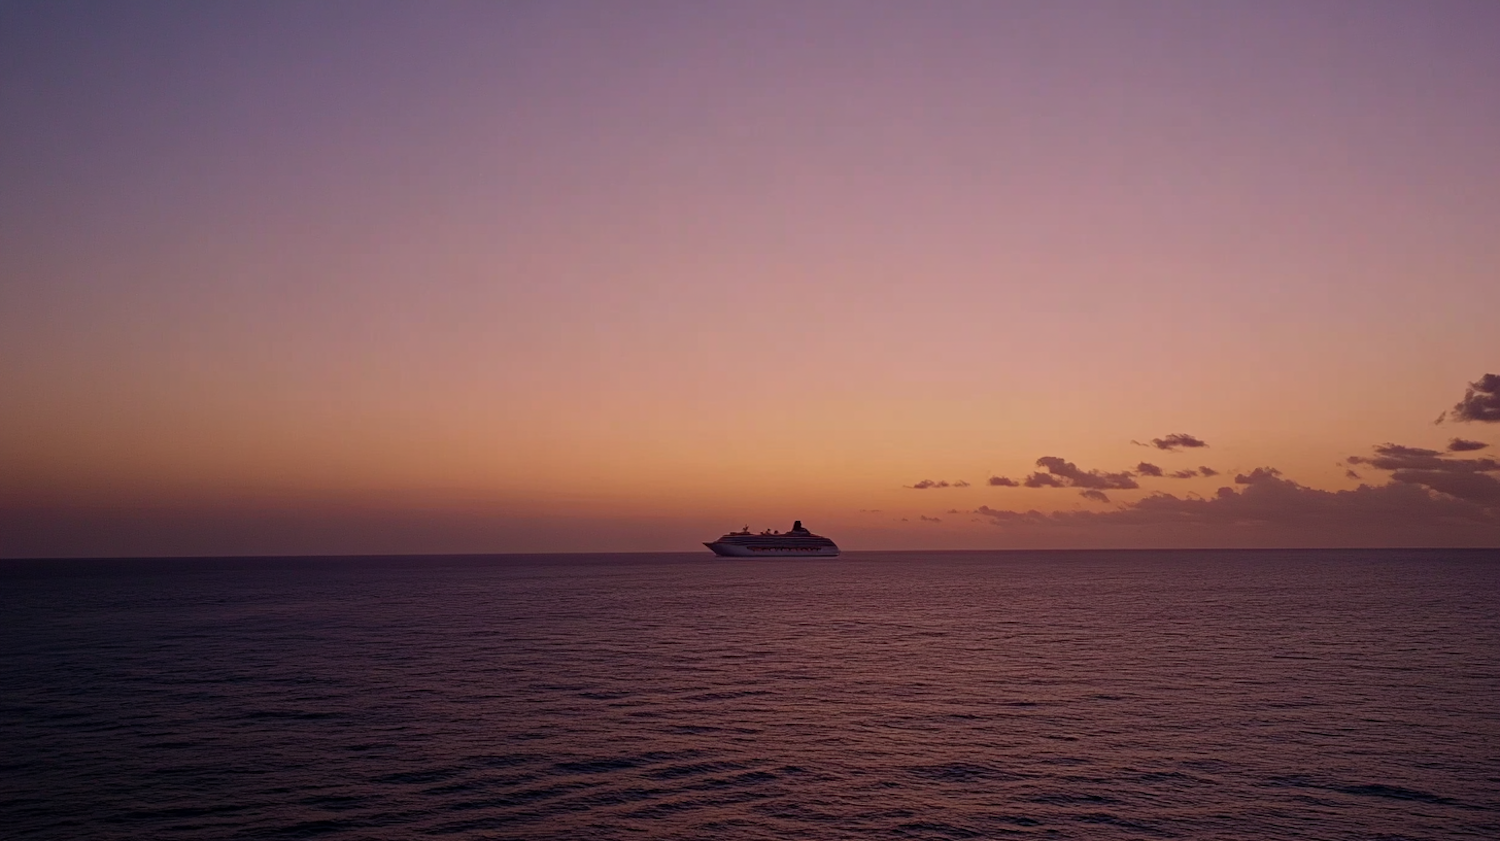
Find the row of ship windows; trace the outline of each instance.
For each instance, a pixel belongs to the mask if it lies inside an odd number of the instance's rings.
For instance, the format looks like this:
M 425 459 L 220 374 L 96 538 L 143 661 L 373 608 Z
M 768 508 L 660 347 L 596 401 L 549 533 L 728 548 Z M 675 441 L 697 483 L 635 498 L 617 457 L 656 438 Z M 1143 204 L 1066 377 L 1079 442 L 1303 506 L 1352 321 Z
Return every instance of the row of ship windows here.
M 765 548 L 812 547 L 816 548 L 821 547 L 830 547 L 834 545 L 832 542 L 815 542 L 811 541 L 795 542 L 790 542 L 768 545 L 755 541 L 720 541 L 726 545 L 749 546 L 761 546 Z
M 799 538 L 801 539 L 777 540 L 769 541 L 777 545 L 831 545 L 832 541 L 826 539 L 817 539 Z M 729 538 L 720 540 L 720 542 L 736 544 L 753 544 L 767 542 L 760 539 Z

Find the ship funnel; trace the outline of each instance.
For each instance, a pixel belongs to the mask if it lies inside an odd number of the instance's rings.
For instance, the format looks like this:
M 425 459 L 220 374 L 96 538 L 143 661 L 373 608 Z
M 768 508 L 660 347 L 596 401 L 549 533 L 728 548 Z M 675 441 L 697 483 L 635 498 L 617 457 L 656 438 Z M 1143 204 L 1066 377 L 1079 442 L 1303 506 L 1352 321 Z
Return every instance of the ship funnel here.
M 795 531 L 803 529 L 802 523 L 799 519 L 794 522 L 793 530 Z

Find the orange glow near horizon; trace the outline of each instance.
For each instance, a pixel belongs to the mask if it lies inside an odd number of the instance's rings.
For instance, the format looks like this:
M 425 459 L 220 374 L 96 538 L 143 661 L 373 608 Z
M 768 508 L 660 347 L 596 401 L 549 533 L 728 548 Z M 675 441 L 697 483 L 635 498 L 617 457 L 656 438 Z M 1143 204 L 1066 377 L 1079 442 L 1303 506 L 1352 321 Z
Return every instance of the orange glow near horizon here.
M 613 17 L 592 6 L 529 15 L 499 6 L 435 20 L 418 8 L 370 10 L 325 43 L 286 37 L 299 10 L 224 9 L 199 21 L 126 13 L 115 32 L 37 10 L 16 14 L 5 40 L 23 82 L 1 87 L 0 179 L 0 451 L 1 555 L 100 552 L 378 551 L 366 522 L 416 523 L 381 535 L 401 551 L 682 550 L 745 522 L 778 529 L 799 518 L 860 548 L 1147 544 L 1188 537 L 1070 525 L 1049 538 L 969 511 L 1113 511 L 1157 492 L 1211 497 L 1236 474 L 1270 466 L 1304 487 L 1335 491 L 1388 482 L 1379 470 L 1348 478 L 1343 460 L 1386 442 L 1440 450 L 1456 434 L 1500 446 L 1493 425 L 1432 425 L 1472 381 L 1500 365 L 1497 219 L 1500 215 L 1500 107 L 1494 14 L 1358 13 L 1332 24 L 1325 11 L 1229 6 L 1196 16 L 968 7 L 921 12 L 895 4 L 875 15 L 806 10 L 791 30 L 769 27 L 754 7 Z M 1045 455 L 1103 472 L 1212 465 L 1218 478 L 1150 479 L 1092 502 L 1072 488 L 992 488 L 988 476 L 1025 477 Z M 1226 525 L 1192 533 L 1197 546 L 1278 541 L 1273 522 L 1248 536 Z M 1160 453 L 1130 443 L 1181 430 L 1211 443 L 1204 451 Z M 170 534 L 195 517 L 241 523 L 176 543 Z M 1465 541 L 1494 544 L 1480 487 Z M 967 488 L 911 490 L 922 479 L 970 482 Z M 182 58 L 176 71 L 153 61 L 164 50 Z

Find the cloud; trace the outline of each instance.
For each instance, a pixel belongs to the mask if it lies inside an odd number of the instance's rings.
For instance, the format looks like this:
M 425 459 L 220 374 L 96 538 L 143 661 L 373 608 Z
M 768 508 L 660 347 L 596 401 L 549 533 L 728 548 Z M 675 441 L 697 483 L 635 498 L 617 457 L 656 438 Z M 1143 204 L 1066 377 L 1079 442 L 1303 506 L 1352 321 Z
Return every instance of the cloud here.
M 1439 451 L 1430 449 L 1410 447 L 1388 443 L 1374 447 L 1375 452 L 1380 456 L 1403 457 L 1422 457 L 1439 455 Z
M 1209 447 L 1206 442 L 1194 436 L 1183 433 L 1174 433 L 1161 438 L 1154 438 L 1144 444 L 1138 441 L 1131 442 L 1143 446 L 1148 446 L 1168 452 L 1175 452 L 1179 449 L 1186 448 L 1190 449 Z
M 940 518 L 933 517 L 929 517 L 925 515 L 920 515 L 919 520 L 928 522 L 937 523 L 943 522 Z
M 1345 476 L 1348 478 L 1355 480 L 1359 480 L 1362 478 L 1361 475 L 1352 469 L 1346 469 Z
M 1200 466 L 1198 469 L 1201 475 L 1205 477 L 1211 477 L 1219 475 L 1219 471 L 1207 466 Z
M 1140 476 L 1157 477 L 1161 477 L 1164 471 L 1158 466 L 1145 462 L 1141 462 L 1136 466 L 1136 471 Z
M 1492 458 L 1446 458 L 1437 450 L 1412 447 L 1387 443 L 1374 448 L 1377 457 L 1350 456 L 1346 460 L 1351 464 L 1361 464 L 1386 471 L 1407 470 L 1436 471 L 1456 473 L 1488 472 L 1500 469 L 1500 463 Z
M 997 476 L 991 476 L 987 481 L 988 485 L 992 486 L 1017 487 L 1020 483 L 1007 477 Z
M 1119 490 L 1138 489 L 1139 485 L 1129 472 L 1105 473 L 1095 470 L 1085 472 L 1072 463 L 1058 457 L 1044 456 L 1036 461 L 1037 466 L 1046 468 L 1051 475 L 1066 480 L 1067 486 L 1099 490 Z M 1028 479 L 1028 487 L 1032 487 L 1031 479 L 1044 474 L 1034 473 Z
M 1487 373 L 1478 380 L 1469 384 L 1464 397 L 1450 411 L 1451 418 L 1458 421 L 1495 423 L 1500 421 L 1500 375 Z
M 1067 483 L 1062 479 L 1056 477 L 1049 474 L 1034 472 L 1026 477 L 1023 483 L 1025 487 L 1030 488 L 1053 487 L 1066 487 Z
M 1233 478 L 1236 484 L 1252 485 L 1262 483 L 1269 481 L 1278 481 L 1277 477 L 1281 476 L 1281 472 L 1275 468 L 1266 467 L 1268 468 L 1256 468 L 1249 474 L 1238 474 Z
M 1172 472 L 1169 476 L 1176 479 L 1185 479 L 1194 477 L 1199 475 L 1199 470 L 1189 468 Z
M 1480 472 L 1461 473 L 1427 470 L 1398 470 L 1391 475 L 1392 482 L 1420 485 L 1465 501 L 1486 505 L 1500 503 L 1500 480 Z
M 1109 497 L 1103 491 L 1091 489 L 1080 491 L 1080 496 L 1087 499 L 1104 503 L 1109 503 Z
M 1130 527 L 1137 530 L 1137 539 L 1162 544 L 1213 541 L 1292 545 L 1392 545 L 1451 545 L 1458 540 L 1492 546 L 1500 537 L 1500 508 L 1479 502 L 1500 500 L 1500 482 L 1481 474 L 1422 476 L 1422 482 L 1397 481 L 1380 487 L 1364 485 L 1352 490 L 1328 491 L 1310 488 L 1284 478 L 1273 468 L 1260 468 L 1242 476 L 1241 488 L 1222 487 L 1212 498 L 1182 498 L 1161 492 L 1107 511 L 1077 510 L 1053 512 L 996 510 L 983 505 L 974 513 L 1015 534 L 1068 532 L 1076 539 L 1098 539 L 1117 546 L 1124 538 L 1090 531 L 1096 527 Z M 1424 484 L 1455 479 L 1472 484 L 1432 493 Z
M 1392 483 L 1417 485 L 1469 502 L 1488 505 L 1500 501 L 1500 480 L 1486 474 L 1500 470 L 1500 462 L 1492 458 L 1453 458 L 1431 449 L 1411 447 L 1387 443 L 1374 448 L 1377 457 L 1351 456 L 1346 460 L 1352 464 L 1364 464 L 1376 469 L 1390 471 Z M 1455 438 L 1449 448 L 1463 451 L 1482 448 L 1469 446 L 1478 443 Z
M 969 482 L 962 480 L 951 482 L 944 480 L 937 480 L 925 479 L 912 485 L 902 486 L 906 488 L 919 490 L 951 488 L 966 488 L 971 486 Z
M 1474 451 L 1486 448 L 1490 445 L 1483 442 L 1454 437 L 1449 443 L 1447 449 L 1451 452 L 1461 452 Z

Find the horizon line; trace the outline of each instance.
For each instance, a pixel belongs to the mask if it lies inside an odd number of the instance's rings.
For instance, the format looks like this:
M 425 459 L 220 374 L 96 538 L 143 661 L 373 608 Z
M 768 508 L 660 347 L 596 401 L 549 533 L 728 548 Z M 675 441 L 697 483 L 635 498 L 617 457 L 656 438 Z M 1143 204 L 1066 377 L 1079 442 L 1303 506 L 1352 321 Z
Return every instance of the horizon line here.
M 645 550 L 589 552 L 464 552 L 412 553 L 266 554 L 77 556 L 44 556 L 0 557 L 0 564 L 38 562 L 101 561 L 228 560 L 322 560 L 448 558 L 562 557 L 672 555 L 692 556 L 727 563 L 738 561 L 796 560 L 803 563 L 811 560 L 834 561 L 852 554 L 949 554 L 1008 553 L 1149 553 L 1224 552 L 1362 552 L 1429 551 L 1498 552 L 1500 546 L 1428 546 L 1424 546 L 1268 547 L 1185 547 L 1059 548 L 929 549 L 871 549 L 841 550 L 840 556 L 784 558 L 778 557 L 731 559 L 726 561 L 710 553 L 688 550 Z

